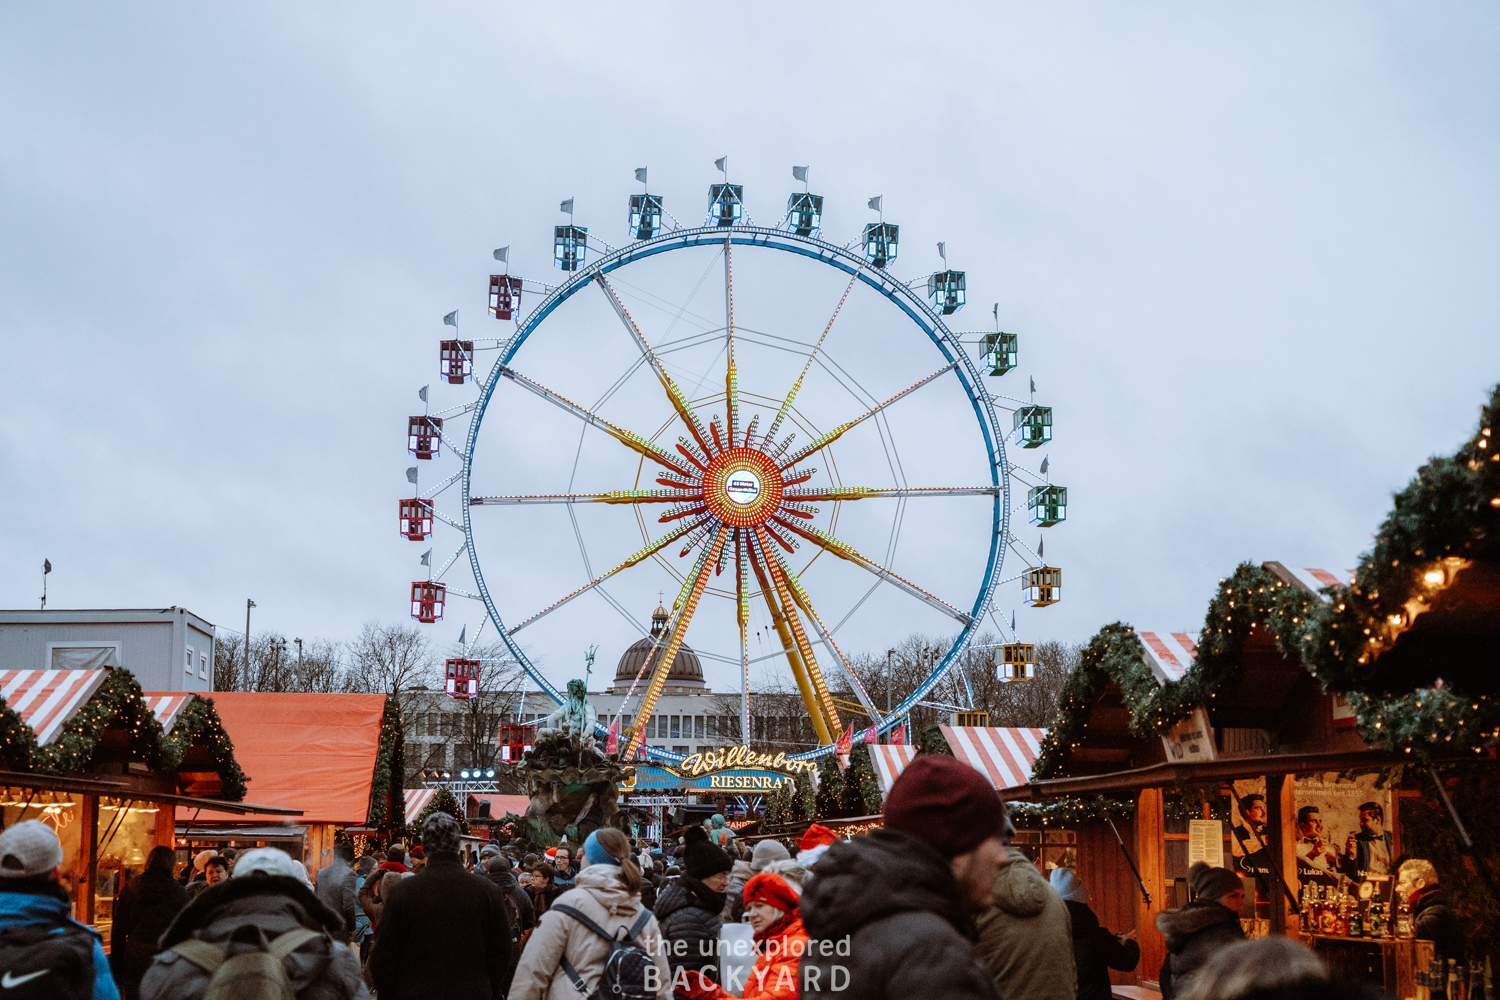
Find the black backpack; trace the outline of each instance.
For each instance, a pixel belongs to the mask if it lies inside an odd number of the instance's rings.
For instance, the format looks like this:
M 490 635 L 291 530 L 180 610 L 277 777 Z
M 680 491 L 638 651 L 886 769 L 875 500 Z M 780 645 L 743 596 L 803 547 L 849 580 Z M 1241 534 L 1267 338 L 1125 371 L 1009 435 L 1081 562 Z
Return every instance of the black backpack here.
M 554 905 L 550 909 L 575 919 L 597 936 L 610 943 L 611 949 L 606 959 L 603 973 L 594 991 L 589 993 L 586 983 L 565 956 L 560 964 L 580 995 L 593 1000 L 647 1000 L 658 995 L 659 989 L 647 989 L 647 968 L 655 968 L 652 956 L 635 940 L 653 914 L 650 910 L 644 910 L 633 926 L 620 937 L 610 934 L 577 909 L 565 905 Z
M 6 1000 L 91 1000 L 94 992 L 94 938 L 91 932 L 75 925 L 54 923 L 11 926 L 0 932 L 0 995 Z

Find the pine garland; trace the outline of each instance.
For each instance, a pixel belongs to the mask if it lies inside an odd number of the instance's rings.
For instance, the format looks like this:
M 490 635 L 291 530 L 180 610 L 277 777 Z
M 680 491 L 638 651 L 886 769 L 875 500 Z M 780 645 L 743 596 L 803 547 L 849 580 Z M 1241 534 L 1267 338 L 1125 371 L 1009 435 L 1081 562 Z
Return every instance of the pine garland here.
M 404 741 L 399 709 L 394 698 L 387 696 L 382 717 L 380 735 L 373 769 L 370 801 L 366 824 L 373 828 L 383 828 L 390 820 L 392 825 L 399 825 L 404 821 L 405 809 L 404 795 L 400 780 L 393 780 L 393 776 L 404 776 Z
M 25 724 L 20 715 L 7 705 L 4 699 L 0 697 L 0 759 L 9 771 L 26 772 L 31 770 L 37 753 L 37 745 L 34 732 Z
M 1014 824 L 1019 827 L 1039 825 L 1044 826 L 1075 825 L 1082 822 L 1110 818 L 1128 818 L 1134 815 L 1136 806 L 1133 799 L 1113 796 L 1100 796 L 1056 799 L 1044 803 L 1016 802 L 1007 803 L 1007 810 Z
M 795 775 L 795 782 L 788 801 L 788 821 L 797 820 L 810 821 L 816 816 L 816 791 L 812 783 L 810 773 L 800 768 Z
M 845 805 L 844 777 L 834 754 L 827 754 L 822 758 L 816 795 L 816 818 L 820 820 L 839 818 L 845 814 Z
M 883 803 L 868 744 L 859 743 L 852 746 L 848 770 L 845 776 L 846 788 L 846 807 L 860 810 L 856 815 L 875 815 L 881 813 Z
M 164 731 L 155 715 L 145 703 L 139 683 L 129 671 L 114 668 L 94 694 L 63 727 L 54 743 L 39 747 L 34 758 L 37 770 L 53 774 L 79 774 L 88 770 L 98 742 L 111 723 L 123 726 L 133 737 L 132 751 L 152 770 L 159 773 L 174 770 L 175 761 L 169 758 Z
M 916 743 L 918 754 L 941 754 L 953 757 L 952 751 L 941 731 L 941 727 L 936 724 L 930 724 L 922 729 L 919 733 Z
M 1063 776 L 1073 749 L 1081 743 L 1090 710 L 1112 680 L 1118 683 L 1134 719 L 1133 701 L 1149 703 L 1157 696 L 1157 684 L 1145 662 L 1144 650 L 1138 637 L 1130 626 L 1117 622 L 1101 629 L 1091 640 L 1081 655 L 1078 665 L 1065 682 L 1059 698 L 1059 715 L 1041 745 L 1038 757 L 1033 767 L 1033 778 L 1046 780 Z
M 448 787 L 439 787 L 410 826 L 408 833 L 413 843 L 420 840 L 423 827 L 427 819 L 438 811 L 445 812 L 454 817 L 462 832 L 468 832 L 469 824 L 462 807 L 454 793 Z
M 221 784 L 220 799 L 227 801 L 242 801 L 246 795 L 248 779 L 235 758 L 233 743 L 223 726 L 211 698 L 191 697 L 178 715 L 171 732 L 165 735 L 165 749 L 173 770 L 177 769 L 195 744 L 206 745 L 212 757 L 214 770 L 220 775 Z

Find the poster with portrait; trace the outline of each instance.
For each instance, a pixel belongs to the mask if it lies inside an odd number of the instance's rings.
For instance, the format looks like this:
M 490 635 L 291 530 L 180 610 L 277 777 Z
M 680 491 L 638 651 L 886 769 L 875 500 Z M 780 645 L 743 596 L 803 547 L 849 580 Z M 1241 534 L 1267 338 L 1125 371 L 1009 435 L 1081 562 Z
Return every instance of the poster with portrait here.
M 1391 874 L 1394 849 L 1389 823 L 1391 816 L 1391 789 L 1376 787 L 1376 775 L 1360 775 L 1351 780 L 1339 780 L 1335 772 L 1296 780 L 1294 787 L 1297 862 L 1299 879 L 1303 884 L 1334 885 L 1384 879 Z
M 1243 875 L 1270 875 L 1271 869 L 1267 844 L 1267 825 L 1268 813 L 1265 798 L 1265 778 L 1239 780 L 1232 783 L 1233 793 L 1231 804 L 1231 843 L 1232 868 Z

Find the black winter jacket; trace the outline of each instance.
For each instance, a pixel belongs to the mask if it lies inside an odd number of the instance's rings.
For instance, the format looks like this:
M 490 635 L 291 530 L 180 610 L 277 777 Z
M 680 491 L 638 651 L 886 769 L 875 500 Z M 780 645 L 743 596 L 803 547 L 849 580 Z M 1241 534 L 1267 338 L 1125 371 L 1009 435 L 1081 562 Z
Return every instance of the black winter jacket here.
M 999 1000 L 1000 994 L 991 973 L 974 952 L 972 927 L 960 890 L 947 863 L 935 850 L 910 835 L 890 830 L 877 830 L 865 836 L 832 845 L 816 865 L 800 902 L 804 925 L 812 941 L 801 962 L 801 997 L 909 1000 L 919 997 L 941 997 L 945 1000 Z
M 121 889 L 113 910 L 111 969 L 124 997 L 137 997 L 141 980 L 158 950 L 158 940 L 189 902 L 187 890 L 165 869 L 148 869 Z
M 536 924 L 535 910 L 529 894 L 521 888 L 513 872 L 507 867 L 501 867 L 497 872 L 482 868 L 479 873 L 499 889 L 510 901 L 513 906 L 511 914 L 518 921 L 512 928 L 513 940 L 518 940 L 523 932 L 534 928 Z M 518 953 L 513 959 L 519 958 Z
M 385 901 L 368 961 L 369 970 L 380 1000 L 425 1000 L 431 996 L 483 1000 L 506 997 L 510 986 L 512 934 L 504 895 L 487 879 L 477 878 L 465 870 L 456 853 L 444 852 L 429 855 L 423 871 L 401 880 L 384 890 Z
M 724 904 L 724 894 L 713 892 L 696 879 L 684 874 L 664 887 L 658 895 L 654 911 L 663 938 L 671 948 L 669 959 L 675 983 L 682 967 L 691 972 L 699 972 L 711 982 L 719 982 L 717 949 L 722 922 L 720 914 Z
M 1168 954 L 1162 965 L 1158 978 L 1164 1000 L 1169 1000 L 1184 990 L 1192 974 L 1226 947 L 1246 938 L 1236 912 L 1216 902 L 1198 899 L 1179 909 L 1169 910 L 1157 914 L 1154 925 L 1165 935 Z
M 1465 958 L 1465 945 L 1464 936 L 1453 913 L 1446 905 L 1445 894 L 1439 887 L 1420 895 L 1412 909 L 1415 928 L 1414 938 L 1433 941 L 1437 954 L 1443 958 L 1463 962 Z
M 358 959 L 348 947 L 330 937 L 343 929 L 342 919 L 319 900 L 314 892 L 294 877 L 253 874 L 207 886 L 173 921 L 160 941 L 161 953 L 157 955 L 142 980 L 140 994 L 143 1000 L 201 1000 L 212 976 L 200 966 L 168 950 L 191 937 L 226 949 L 231 956 L 260 947 L 238 939 L 258 928 L 268 940 L 301 927 L 324 933 L 295 950 L 282 962 L 298 1000 L 348 1000 L 369 995 L 361 979 Z
M 1140 958 L 1140 947 L 1133 939 L 1121 943 L 1114 933 L 1102 926 L 1088 904 L 1065 900 L 1071 918 L 1074 958 L 1077 971 L 1077 1000 L 1111 1000 L 1112 990 L 1108 970 L 1130 971 L 1136 967 Z

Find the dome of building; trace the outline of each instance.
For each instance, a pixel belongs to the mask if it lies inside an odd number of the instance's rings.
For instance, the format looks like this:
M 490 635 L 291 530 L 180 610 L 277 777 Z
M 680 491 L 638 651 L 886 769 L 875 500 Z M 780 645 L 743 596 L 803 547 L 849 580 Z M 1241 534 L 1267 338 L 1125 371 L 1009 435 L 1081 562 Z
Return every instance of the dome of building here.
M 664 607 L 659 606 L 653 613 L 650 637 L 640 639 L 627 648 L 619 660 L 614 681 L 610 689 L 611 693 L 625 693 L 634 682 L 665 629 L 670 615 Z M 695 652 L 684 643 L 679 648 L 667 675 L 663 693 L 672 694 L 707 691 L 699 658 Z M 641 676 L 642 684 L 637 693 L 644 691 L 644 683 L 650 680 L 650 672 Z

